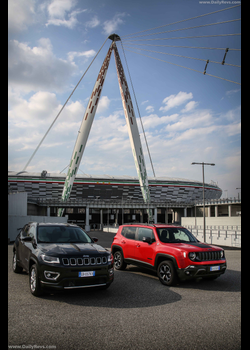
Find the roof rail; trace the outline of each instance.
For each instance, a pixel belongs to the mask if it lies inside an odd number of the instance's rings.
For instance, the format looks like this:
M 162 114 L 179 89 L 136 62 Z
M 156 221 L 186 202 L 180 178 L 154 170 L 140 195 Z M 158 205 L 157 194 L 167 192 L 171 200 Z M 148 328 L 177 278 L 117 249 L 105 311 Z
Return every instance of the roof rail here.
M 122 225 L 141 225 L 155 227 L 155 224 L 149 223 L 145 223 L 135 222 L 131 222 L 129 223 L 125 223 Z

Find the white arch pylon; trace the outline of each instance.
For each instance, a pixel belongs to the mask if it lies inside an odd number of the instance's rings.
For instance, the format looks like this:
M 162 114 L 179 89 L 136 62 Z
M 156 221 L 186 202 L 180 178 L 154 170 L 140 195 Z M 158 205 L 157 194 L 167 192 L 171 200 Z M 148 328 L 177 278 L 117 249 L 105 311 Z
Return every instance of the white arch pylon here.
M 112 41 L 99 73 L 82 121 L 70 162 L 67 175 L 66 177 L 62 194 L 62 200 L 65 201 L 69 198 L 73 185 L 82 157 L 93 121 L 101 94 L 103 85 L 109 65 L 112 50 L 114 50 L 115 61 L 119 85 L 124 111 L 126 121 L 133 155 L 142 194 L 145 203 L 150 203 L 150 195 L 146 167 L 138 128 L 131 97 L 121 61 L 115 41 L 120 41 L 120 37 L 115 34 L 108 36 Z M 60 208 L 58 211 L 58 216 L 62 216 L 64 208 Z M 152 219 L 152 212 L 150 209 L 148 212 L 150 222 Z

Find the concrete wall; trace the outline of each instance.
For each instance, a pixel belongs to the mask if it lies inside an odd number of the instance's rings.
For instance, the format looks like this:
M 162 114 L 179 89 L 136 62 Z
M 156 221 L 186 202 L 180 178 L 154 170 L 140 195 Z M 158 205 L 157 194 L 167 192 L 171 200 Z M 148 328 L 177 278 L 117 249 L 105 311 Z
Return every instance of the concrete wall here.
M 241 248 L 241 231 L 229 230 L 220 230 L 206 229 L 206 238 L 205 242 L 209 244 L 212 244 L 222 246 L 234 247 Z M 198 229 L 188 228 L 192 233 L 199 241 L 204 242 L 203 229 Z
M 68 218 L 67 214 L 65 217 L 59 217 L 39 216 L 27 216 L 13 215 L 9 215 L 8 218 L 8 239 L 10 242 L 14 241 L 20 230 L 16 229 L 21 228 L 27 223 L 32 221 L 42 223 L 42 222 L 57 223 L 67 223 Z
M 27 215 L 27 192 L 19 192 L 17 193 L 9 194 L 8 197 L 8 214 L 11 215 L 19 215 L 23 216 Z
M 220 245 L 225 246 L 236 247 L 241 248 L 241 217 L 206 217 L 206 242 L 210 244 Z M 199 241 L 204 242 L 203 231 L 203 218 L 196 218 L 196 228 L 195 225 L 195 217 L 181 217 L 181 225 L 190 230 Z
M 206 217 L 206 226 L 241 226 L 241 217 L 237 216 L 234 217 Z M 195 226 L 195 217 L 182 217 L 181 220 L 181 225 L 185 227 L 190 226 Z M 196 220 L 196 225 L 198 226 L 202 225 L 203 228 L 203 217 L 197 217 Z

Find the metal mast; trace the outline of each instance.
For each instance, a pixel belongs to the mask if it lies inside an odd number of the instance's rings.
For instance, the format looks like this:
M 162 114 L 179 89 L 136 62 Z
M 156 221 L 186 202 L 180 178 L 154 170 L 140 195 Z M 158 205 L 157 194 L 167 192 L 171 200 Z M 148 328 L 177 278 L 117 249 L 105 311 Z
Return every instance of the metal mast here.
M 87 141 L 97 107 L 108 68 L 112 51 L 114 50 L 115 59 L 120 91 L 123 105 L 125 117 L 128 128 L 130 142 L 139 180 L 141 190 L 144 201 L 149 205 L 150 201 L 150 195 L 146 167 L 144 159 L 140 137 L 135 115 L 131 98 L 123 68 L 115 41 L 120 41 L 120 37 L 116 34 L 113 34 L 108 37 L 112 40 L 112 42 L 100 71 L 91 96 L 86 110 L 81 125 L 72 155 L 62 194 L 62 200 L 66 201 L 70 195 L 73 185 Z M 148 218 L 150 222 L 153 219 L 152 214 L 152 210 L 148 208 Z M 58 211 L 58 216 L 62 216 L 63 212 L 62 207 Z
M 124 71 L 117 48 L 115 42 L 113 42 L 113 47 L 118 78 L 120 90 L 123 106 L 125 117 L 128 129 L 131 147 L 138 176 L 142 194 L 145 203 L 150 203 L 150 195 L 146 168 L 140 137 L 135 115 L 133 106 Z M 153 220 L 152 213 L 152 209 L 148 210 L 149 221 Z M 115 38 L 114 41 L 121 40 L 116 38 Z
M 74 180 L 78 170 L 82 157 L 87 141 L 92 124 L 100 98 L 101 93 L 103 85 L 109 65 L 111 55 L 112 51 L 112 43 L 107 54 L 101 68 L 95 84 L 88 104 L 80 127 L 75 145 L 70 162 L 68 172 L 66 177 L 62 194 L 62 199 L 63 201 L 67 200 L 70 195 L 73 186 Z M 62 216 L 64 209 L 60 208 L 58 211 L 58 216 Z

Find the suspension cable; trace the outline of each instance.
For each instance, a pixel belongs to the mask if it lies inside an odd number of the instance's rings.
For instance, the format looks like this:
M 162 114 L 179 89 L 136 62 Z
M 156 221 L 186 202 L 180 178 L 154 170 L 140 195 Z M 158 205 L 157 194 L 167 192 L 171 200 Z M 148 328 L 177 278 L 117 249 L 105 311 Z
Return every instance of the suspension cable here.
M 225 50 L 227 49 L 225 48 L 207 47 L 188 46 L 184 46 L 170 45 L 163 45 L 147 44 L 129 43 L 130 45 L 145 46 L 162 47 L 166 47 L 183 48 L 200 49 L 220 50 L 226 51 Z M 230 51 L 241 51 L 241 49 L 231 48 L 230 47 Z
M 143 39 L 131 40 L 129 39 L 125 41 L 124 42 L 128 43 L 136 41 L 147 41 L 164 40 L 180 39 L 195 38 L 199 38 L 216 37 L 234 36 L 238 36 L 242 34 L 240 33 L 234 33 L 232 34 L 222 34 L 210 35 L 196 36 L 178 37 L 173 37 L 161 38 L 147 39 Z
M 148 143 L 146 137 L 145 131 L 143 125 L 141 116 L 137 100 L 135 92 L 132 81 L 126 57 L 122 41 L 121 40 L 121 44 L 123 51 L 125 60 L 128 72 L 134 96 L 137 108 L 139 117 L 140 119 L 141 125 L 143 132 L 146 145 L 149 157 L 151 164 L 152 169 L 154 176 L 155 177 L 156 177 L 155 173 L 151 156 L 149 149 Z
M 223 9 L 208 13 L 201 15 L 200 15 L 186 19 L 175 22 L 174 22 L 160 26 L 159 26 L 152 28 L 141 31 L 126 35 L 121 38 L 124 38 L 130 36 L 131 36 L 148 31 L 153 30 L 167 26 L 168 26 L 180 23 L 194 19 L 195 19 L 206 16 L 217 13 L 224 11 L 241 6 L 241 4 L 233 6 Z
M 171 62 L 166 61 L 161 59 L 150 56 L 140 53 L 130 50 L 126 49 L 126 50 L 137 54 L 140 55 L 157 60 L 170 64 L 183 68 L 194 71 L 200 73 L 204 74 L 204 72 L 191 68 L 187 67 Z M 220 77 L 210 74 L 206 73 L 206 75 L 213 77 L 230 82 L 240 85 L 242 84 L 234 81 L 233 81 Z
M 55 118 L 48 129 L 45 134 L 41 140 L 30 158 L 24 168 L 23 171 L 25 171 L 31 161 L 41 145 L 44 140 L 53 126 L 56 121 L 66 105 L 75 91 L 85 75 L 96 58 L 104 45 L 108 39 L 108 37 L 107 37 L 103 44 L 91 62 L 78 82 L 73 90 L 64 104 Z
M 141 50 L 149 52 L 157 53 L 162 54 L 169 55 L 177 57 L 185 58 L 190 59 L 203 61 L 207 61 L 207 59 L 196 58 L 192 57 L 186 56 L 175 54 L 168 53 L 151 50 L 148 50 L 140 48 L 134 48 L 137 50 Z M 241 68 L 241 66 L 227 63 L 222 64 L 225 65 L 237 67 Z M 210 63 L 220 64 L 221 66 L 221 62 L 220 62 L 209 60 Z M 129 45 L 125 45 L 125 48 L 130 47 Z
M 176 29 L 165 31 L 159 32 L 148 34 L 141 35 L 137 36 L 133 36 L 132 39 L 140 37 L 150 36 L 153 35 L 167 33 L 173 32 L 186 30 L 195 29 L 203 27 L 211 26 L 216 25 L 228 23 L 232 22 L 239 21 L 242 19 L 240 18 L 238 19 L 229 20 L 225 21 L 212 23 L 201 25 L 189 27 L 184 28 Z

